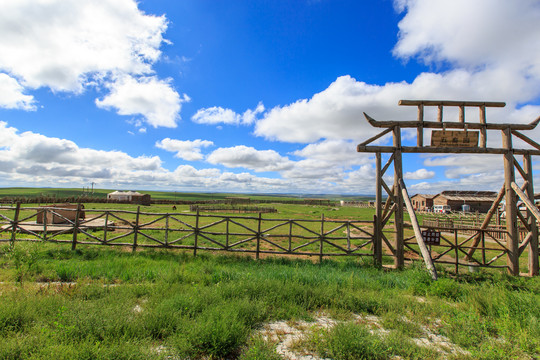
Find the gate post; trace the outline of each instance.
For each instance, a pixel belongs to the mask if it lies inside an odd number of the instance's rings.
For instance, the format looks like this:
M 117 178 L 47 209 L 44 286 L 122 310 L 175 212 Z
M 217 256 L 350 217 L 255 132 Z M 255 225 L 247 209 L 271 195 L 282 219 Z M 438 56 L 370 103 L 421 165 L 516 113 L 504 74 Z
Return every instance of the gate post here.
M 539 276 L 539 253 L 538 230 L 537 223 L 535 217 L 528 210 L 528 223 L 531 235 L 531 238 L 528 247 L 528 274 L 531 276 Z M 525 172 L 527 175 L 527 179 L 528 184 L 526 189 L 526 193 L 530 200 L 534 203 L 534 198 L 533 175 L 531 154 L 523 155 L 523 165 Z
M 377 151 L 376 156 L 376 194 L 375 207 L 376 213 L 374 217 L 374 234 L 373 238 L 374 256 L 374 262 L 375 266 L 382 266 L 382 227 L 381 223 L 382 209 L 382 188 L 381 157 L 381 153 Z
M 400 126 L 395 125 L 393 131 L 394 159 L 394 193 L 395 207 L 394 218 L 395 240 L 395 251 L 394 264 L 396 268 L 402 268 L 404 265 L 404 247 L 403 224 L 403 199 L 401 195 L 399 181 L 402 177 L 402 160 L 401 137 L 401 133 Z
M 505 204 L 506 218 L 507 242 L 508 253 L 507 260 L 508 272 L 512 275 L 519 275 L 519 236 L 517 224 L 517 198 L 511 184 L 515 181 L 514 158 L 512 147 L 511 129 L 508 127 L 502 130 L 502 134 L 503 146 L 506 150 L 504 157 L 505 185 L 505 196 L 506 206 Z

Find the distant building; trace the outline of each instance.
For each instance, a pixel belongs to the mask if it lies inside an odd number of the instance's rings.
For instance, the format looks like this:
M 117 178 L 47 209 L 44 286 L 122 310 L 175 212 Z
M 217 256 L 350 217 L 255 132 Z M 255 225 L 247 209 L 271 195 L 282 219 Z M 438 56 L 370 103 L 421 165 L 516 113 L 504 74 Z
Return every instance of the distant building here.
M 123 202 L 126 202 L 134 204 L 147 205 L 151 205 L 151 196 L 147 194 L 142 194 L 138 192 L 128 191 L 115 191 L 108 194 L 107 197 L 108 200 Z
M 433 198 L 437 195 L 421 194 L 417 194 L 413 196 L 412 195 L 411 200 L 414 209 L 420 211 L 428 211 L 432 209 L 433 205 Z
M 476 211 L 484 213 L 488 211 L 497 196 L 497 192 L 485 191 L 444 191 L 433 197 L 433 206 L 438 205 L 449 205 L 452 211 L 462 211 L 464 205 L 468 205 L 471 212 L 476 212 Z

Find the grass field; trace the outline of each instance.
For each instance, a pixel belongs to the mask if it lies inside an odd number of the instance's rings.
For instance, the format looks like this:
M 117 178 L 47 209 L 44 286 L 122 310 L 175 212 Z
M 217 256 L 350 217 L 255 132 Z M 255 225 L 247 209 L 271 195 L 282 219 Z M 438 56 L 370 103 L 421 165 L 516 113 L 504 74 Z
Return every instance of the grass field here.
M 194 257 L 190 251 L 140 249 L 133 254 L 130 248 L 80 245 L 73 252 L 68 244 L 17 242 L 12 249 L 6 244 L 0 247 L 0 359 L 282 359 L 286 342 L 290 352 L 330 359 L 386 359 L 398 357 L 405 359 L 526 359 L 540 358 L 540 278 L 509 277 L 497 270 L 460 274 L 458 278 L 438 266 L 440 280 L 433 282 L 419 263 L 402 271 L 389 271 L 373 267 L 371 258 L 325 260 L 318 265 L 310 259 L 266 258 L 256 261 L 251 257 L 241 257 L 207 252 Z M 268 216 L 284 219 L 321 219 L 364 220 L 373 220 L 373 209 L 340 207 L 275 204 L 279 212 Z M 137 206 L 117 204 L 86 204 L 86 209 L 111 209 L 136 210 Z M 171 212 L 171 205 L 154 205 L 140 210 L 149 213 Z M 188 212 L 189 206 L 178 206 L 176 212 Z M 295 330 L 302 335 L 289 340 Z M 132 222 L 134 213 L 126 217 Z M 23 210 L 22 216 L 32 212 Z
M 312 321 L 323 314 L 338 323 L 332 327 L 303 326 L 304 337 L 293 343 L 293 351 L 335 359 L 390 358 L 395 355 L 407 359 L 469 358 L 476 359 L 537 358 L 540 354 L 540 278 L 510 278 L 500 274 L 477 273 L 454 279 L 442 272 L 440 281 L 431 282 L 427 272 L 416 268 L 389 272 L 355 261 L 327 261 L 317 265 L 308 260 L 267 259 L 256 261 L 251 258 L 208 254 L 195 257 L 180 252 L 143 250 L 135 253 L 103 247 L 80 247 L 75 251 L 58 245 L 17 243 L 13 251 L 4 245 L 0 251 L 0 359 L 234 359 L 280 359 L 275 347 L 279 341 L 259 335 L 265 324 L 282 320 L 292 325 Z M 445 346 L 421 345 L 419 340 L 427 334 L 446 338 Z
M 189 201 L 212 200 L 221 200 L 232 197 L 240 197 L 249 198 L 255 200 L 270 200 L 274 199 L 289 200 L 296 200 L 306 198 L 317 198 L 334 200 L 341 199 L 345 199 L 349 201 L 367 200 L 374 198 L 369 196 L 337 195 L 297 195 L 285 194 L 281 195 L 277 194 L 252 194 L 230 193 L 201 193 L 174 191 L 154 191 L 138 190 L 134 190 L 142 193 L 151 195 L 152 199 L 163 200 L 184 200 Z M 0 188 L 0 198 L 5 197 L 12 197 L 31 198 L 41 196 L 58 197 L 56 198 L 75 197 L 84 195 L 89 196 L 89 191 L 83 192 L 83 189 L 67 188 Z M 99 198 L 104 198 L 115 189 L 96 189 L 93 190 L 93 196 Z

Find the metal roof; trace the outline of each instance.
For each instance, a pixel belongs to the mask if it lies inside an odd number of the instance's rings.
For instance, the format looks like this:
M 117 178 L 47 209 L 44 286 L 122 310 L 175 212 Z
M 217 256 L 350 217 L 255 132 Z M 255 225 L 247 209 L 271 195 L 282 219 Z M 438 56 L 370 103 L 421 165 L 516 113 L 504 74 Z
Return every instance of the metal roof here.
M 478 201 L 493 202 L 497 196 L 497 192 L 487 191 L 444 191 L 436 195 L 446 198 L 447 200 L 464 201 Z

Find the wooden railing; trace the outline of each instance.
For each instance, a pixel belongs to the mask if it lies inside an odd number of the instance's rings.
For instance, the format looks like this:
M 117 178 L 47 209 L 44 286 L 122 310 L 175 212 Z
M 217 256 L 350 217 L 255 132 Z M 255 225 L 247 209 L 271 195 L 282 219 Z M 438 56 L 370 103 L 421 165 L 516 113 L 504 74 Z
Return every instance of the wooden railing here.
M 430 225 L 429 229 L 440 232 L 440 245 L 428 245 L 433 263 L 454 265 L 456 273 L 459 271 L 459 266 L 476 267 L 503 268 L 507 268 L 506 261 L 506 257 L 509 251 L 504 242 L 498 239 L 505 237 L 506 230 L 481 229 L 446 227 L 431 227 Z M 417 247 L 414 237 L 405 239 L 405 260 L 415 260 L 419 259 L 421 254 Z M 480 239 L 479 244 L 473 248 L 473 242 L 478 236 Z M 474 248 L 474 253 L 470 256 L 468 256 L 469 251 Z M 429 227 L 422 226 L 423 230 Z
M 260 213 L 256 216 L 229 216 L 194 213 L 162 213 L 142 212 L 140 206 L 137 211 L 117 210 L 93 210 L 85 209 L 85 219 L 78 216 L 63 216 L 60 211 L 81 211 L 69 209 L 21 207 L 19 203 L 16 207 L 0 207 L 0 242 L 9 242 L 13 247 L 16 241 L 35 241 L 61 243 L 71 243 L 73 250 L 80 244 L 92 245 L 129 246 L 135 251 L 138 247 L 171 248 L 192 250 L 195 255 L 199 250 L 253 253 L 257 258 L 262 254 L 272 254 L 325 257 L 330 256 L 373 256 L 373 221 L 327 220 L 322 216 L 319 220 L 263 218 Z M 43 218 L 62 218 L 64 224 L 37 224 L 36 219 L 41 212 Z

